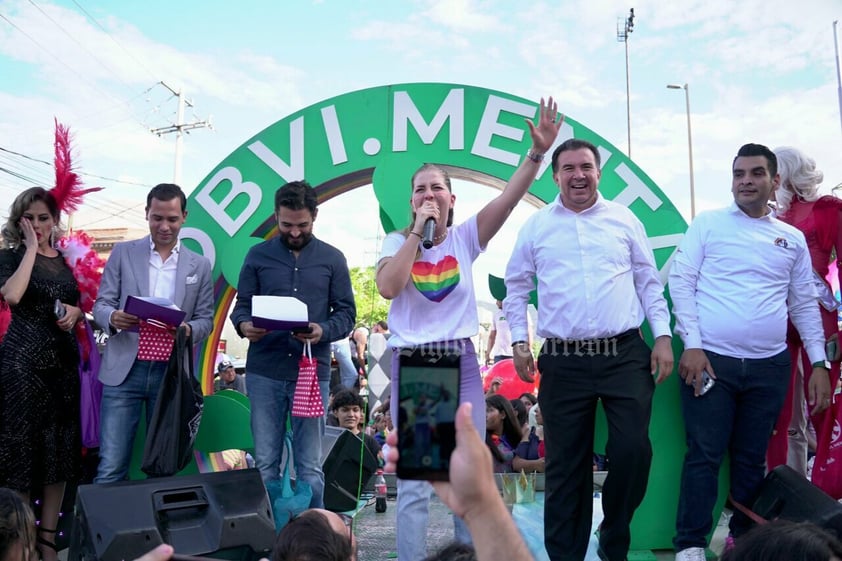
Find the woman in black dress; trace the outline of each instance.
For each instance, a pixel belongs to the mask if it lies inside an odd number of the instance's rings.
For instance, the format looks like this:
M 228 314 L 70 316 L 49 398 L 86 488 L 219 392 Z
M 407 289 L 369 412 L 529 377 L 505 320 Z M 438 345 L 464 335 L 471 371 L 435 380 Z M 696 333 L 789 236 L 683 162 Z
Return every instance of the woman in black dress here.
M 80 395 L 78 367 L 79 355 L 73 328 L 84 315 L 78 306 L 80 294 L 78 285 L 60 252 L 53 247 L 53 239 L 58 237 L 60 210 L 52 193 L 39 186 L 23 191 L 14 201 L 2 234 L 8 249 L 0 250 L 0 293 L 11 308 L 12 319 L 0 349 L 0 485 L 14 489 L 26 498 L 33 494 L 42 496 L 41 519 L 37 539 L 42 559 L 48 561 L 56 560 L 55 534 L 66 481 L 78 479 L 81 448 L 79 403 Z

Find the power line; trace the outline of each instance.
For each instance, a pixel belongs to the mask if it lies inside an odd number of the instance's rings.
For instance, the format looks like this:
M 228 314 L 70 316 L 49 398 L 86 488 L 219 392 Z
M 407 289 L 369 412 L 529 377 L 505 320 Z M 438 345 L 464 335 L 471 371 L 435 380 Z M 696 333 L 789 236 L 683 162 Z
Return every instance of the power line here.
M 78 1 L 74 0 L 72 1 L 86 17 L 91 21 L 104 33 L 145 71 L 155 80 L 158 80 L 157 76 L 135 56 L 112 36 L 99 22 L 99 21 L 80 5 Z
M 0 164 L 11 170 L 27 176 L 28 178 L 33 179 L 40 185 L 51 184 L 54 180 L 46 168 L 42 167 L 37 167 L 31 163 L 19 159 L 15 160 L 4 154 L 0 154 Z
M 112 213 L 108 216 L 104 216 L 98 219 L 85 222 L 82 226 L 85 228 L 90 228 L 90 226 L 101 223 L 114 218 L 122 218 L 127 220 L 134 221 L 135 226 L 141 223 L 140 218 L 124 216 L 128 213 L 132 212 L 139 208 L 144 208 L 146 203 L 144 201 L 130 207 L 124 208 L 121 211 Z M 85 206 L 108 213 L 111 211 L 100 208 L 92 204 L 86 203 Z
M 95 178 L 122 184 L 145 187 L 152 187 L 152 185 L 144 183 L 123 180 L 99 175 L 77 170 L 76 173 L 82 176 Z M 52 167 L 53 163 L 26 155 L 0 146 L 0 151 L 8 153 L 25 159 Z
M 103 96 L 111 99 L 120 104 L 128 106 L 128 102 L 119 99 L 112 94 L 102 89 L 93 82 L 89 81 L 86 77 L 63 61 L 40 43 L 33 37 L 16 24 L 8 17 L 0 12 L 0 19 L 5 21 L 15 30 L 32 42 L 33 44 L 72 74 L 77 77 L 80 83 Z M 145 128 L 149 128 L 133 114 L 132 118 Z
M 34 184 L 43 186 L 43 184 L 34 179 L 27 176 L 1 166 L 0 167 L 0 172 L 5 173 L 14 177 Z
M 87 120 L 95 116 L 101 116 L 115 110 L 127 107 L 131 109 L 131 103 L 142 96 L 146 96 L 158 83 L 137 94 L 125 101 L 121 101 L 109 107 L 98 109 L 90 113 L 79 116 L 79 120 Z M 137 121 L 139 121 L 135 116 L 130 113 L 130 117 L 121 119 L 111 124 L 99 128 L 99 130 L 121 124 L 130 119 Z M 139 124 L 145 129 L 149 128 L 140 121 Z
M 17 31 L 28 39 L 39 48 L 77 77 L 80 81 L 93 90 L 105 96 L 115 99 L 112 95 L 102 90 L 98 87 L 88 82 L 86 78 L 77 71 L 72 68 L 47 49 L 29 34 L 24 31 L 7 17 L 4 14 L 0 13 L 0 17 L 12 26 Z
M 127 216 L 127 214 L 145 206 L 145 200 L 134 205 L 126 207 L 125 205 L 116 201 L 105 200 L 99 204 L 88 201 L 85 203 L 84 208 L 101 212 L 106 215 L 100 218 L 93 220 L 84 223 L 84 227 L 88 228 L 92 225 L 98 224 L 116 218 L 121 218 L 133 223 L 133 225 L 140 226 L 145 221 L 137 217 Z M 52 181 L 43 182 L 19 172 L 7 168 L 0 165 L 0 173 L 4 173 L 21 180 L 26 183 L 26 188 L 33 186 L 38 186 L 46 188 L 50 188 Z M 18 190 L 11 186 L 0 184 L 0 188 L 7 190 L 11 194 L 17 194 Z
M 30 4 L 35 7 L 38 11 L 58 28 L 63 33 L 94 60 L 104 69 L 129 89 L 133 89 L 133 87 L 123 81 L 121 77 L 110 67 L 105 64 L 102 60 L 89 50 L 81 43 L 58 22 L 55 20 L 33 0 L 29 0 Z

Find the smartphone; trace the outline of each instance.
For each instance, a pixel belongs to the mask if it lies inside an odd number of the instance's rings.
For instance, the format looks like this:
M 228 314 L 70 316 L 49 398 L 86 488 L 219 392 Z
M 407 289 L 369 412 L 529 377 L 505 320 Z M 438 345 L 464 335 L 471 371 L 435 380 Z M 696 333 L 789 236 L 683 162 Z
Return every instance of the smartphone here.
M 704 395 L 713 387 L 715 383 L 715 379 L 706 371 L 702 371 L 702 383 L 699 394 L 699 397 Z
M 292 329 L 291 332 L 295 334 L 307 333 L 311 333 L 313 329 L 312 330 L 312 326 L 307 326 L 301 327 L 297 327 Z
M 61 319 L 65 316 L 66 312 L 66 308 L 60 300 L 61 299 L 56 299 L 54 305 L 54 314 L 57 319 Z
M 834 338 L 834 340 L 830 340 L 826 342 L 826 352 L 827 360 L 830 361 L 837 359 L 837 348 L 838 343 Z
M 169 561 L 219 561 L 218 559 L 206 557 L 181 554 L 173 553 Z
M 442 348 L 439 344 L 401 349 L 399 360 L 398 405 L 398 447 L 400 457 L 397 466 L 397 476 L 403 479 L 448 481 L 450 458 L 456 444 L 454 420 L 459 403 L 460 366 L 461 354 L 457 347 Z

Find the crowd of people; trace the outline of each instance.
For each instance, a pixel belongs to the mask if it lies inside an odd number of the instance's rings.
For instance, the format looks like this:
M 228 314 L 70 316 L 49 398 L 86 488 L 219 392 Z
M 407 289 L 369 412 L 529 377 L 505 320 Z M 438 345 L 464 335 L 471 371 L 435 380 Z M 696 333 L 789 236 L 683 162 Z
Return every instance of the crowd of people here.
M 279 187 L 273 204 L 278 235 L 252 247 L 244 259 L 230 321 L 249 344 L 245 378 L 223 360 L 214 390 L 249 391 L 255 465 L 266 483 L 280 479 L 289 422 L 295 476 L 313 489 L 310 510 L 290 522 L 279 535 L 272 560 L 355 559 L 355 545 L 348 518 L 324 510 L 321 438 L 330 414 L 390 469 L 396 465 L 401 350 L 453 348 L 460 352 L 460 383 L 448 483 L 397 478 L 397 550 L 400 561 L 425 559 L 430 496 L 434 489 L 454 514 L 454 551 L 472 551 L 477 559 L 531 558 L 494 484 L 494 472 L 543 471 L 546 480 L 544 545 L 551 560 L 583 560 L 592 534 L 594 415 L 600 401 L 608 420 L 607 454 L 612 464 L 603 486 L 598 555 L 610 561 L 625 560 L 631 541 L 630 523 L 647 490 L 652 454 L 649 427 L 654 390 L 674 370 L 673 331 L 685 347 L 677 360 L 681 409 L 687 441 L 678 498 L 674 544 L 677 561 L 704 560 L 724 455 L 730 452 L 730 497 L 735 504 L 752 505 L 768 468 L 788 462 L 805 473 L 807 430 L 812 425 L 818 448 L 832 437 L 832 393 L 839 380 L 838 305 L 825 277 L 842 244 L 842 202 L 816 192 L 822 178 L 813 161 L 796 149 L 745 144 L 732 160 L 732 206 L 697 215 L 684 236 L 668 271 L 673 316 L 643 223 L 626 207 L 600 194 L 601 152 L 588 141 L 574 137 L 557 144 L 563 119 L 551 97 L 540 101 L 537 123 L 525 120 L 532 145 L 500 195 L 462 223 L 454 223 L 455 196 L 446 168 L 426 163 L 411 176 L 409 226 L 386 236 L 376 270 L 376 288 L 391 304 L 388 319 L 371 331 L 388 334 L 392 355 L 390 400 L 368 418 L 366 402 L 359 394 L 369 331 L 356 326 L 356 307 L 345 255 L 313 234 L 319 205 L 313 188 L 303 179 Z M 55 561 L 55 533 L 66 482 L 78 481 L 80 468 L 79 351 L 75 331 L 85 321 L 80 283 L 54 242 L 61 233 L 61 215 L 74 207 L 60 189 L 26 189 L 13 201 L 2 234 L 7 248 L 0 251 L 0 294 L 12 315 L 0 348 L 0 485 L 15 492 L 0 492 L 0 550 Z M 174 303 L 185 315 L 181 326 L 197 343 L 213 330 L 213 292 L 210 261 L 181 244 L 178 234 L 187 217 L 187 199 L 177 184 L 159 184 L 148 193 L 145 209 L 150 235 L 115 245 L 102 273 L 91 315 L 109 334 L 98 375 L 103 387 L 97 485 L 126 480 L 134 438 L 144 407 L 148 424 L 168 362 L 143 344 L 149 325 L 125 309 L 129 297 L 156 297 Z M 518 376 L 528 382 L 540 371 L 540 392 L 513 400 L 483 390 L 479 358 L 471 340 L 479 332 L 472 266 L 526 193 L 551 148 L 550 165 L 560 195 L 524 222 L 505 272 L 506 297 L 500 302 L 485 362 L 511 359 Z M 809 526 L 777 524 L 778 533 L 765 537 L 739 509 L 730 519 L 727 559 L 755 559 L 751 551 L 774 540 L 809 540 L 826 560 L 839 554 L 838 541 Z M 256 327 L 251 300 L 260 295 L 293 296 L 307 304 L 308 326 L 291 331 Z M 307 348 L 316 362 L 317 392 L 328 416 L 293 415 L 301 357 Z M 535 357 L 526 306 L 535 287 L 540 304 L 534 332 L 544 341 Z M 434 418 L 433 402 L 416 403 L 415 424 L 454 421 Z M 331 356 L 339 363 L 341 387 L 329 392 Z M 27 503 L 34 494 L 41 498 L 37 530 Z M 168 559 L 173 550 L 164 545 L 147 554 L 147 559 Z M 640 333 L 645 319 L 654 338 L 651 348 Z M 312 545 L 326 552 L 304 554 Z

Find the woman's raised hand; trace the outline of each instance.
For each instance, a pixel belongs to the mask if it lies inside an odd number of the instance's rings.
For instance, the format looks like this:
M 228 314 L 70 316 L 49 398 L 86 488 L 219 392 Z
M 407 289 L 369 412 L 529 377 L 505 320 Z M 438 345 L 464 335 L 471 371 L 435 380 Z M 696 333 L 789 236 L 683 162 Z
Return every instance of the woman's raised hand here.
M 557 104 L 550 95 L 546 103 L 543 97 L 540 101 L 538 125 L 534 125 L 530 119 L 525 119 L 529 129 L 533 144 L 534 150 L 540 154 L 545 154 L 553 144 L 564 121 L 564 114 L 559 115 L 557 111 Z
M 23 238 L 22 242 L 27 250 L 37 250 L 39 244 L 35 230 L 31 222 L 25 218 L 21 218 L 19 224 L 20 229 Z

